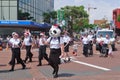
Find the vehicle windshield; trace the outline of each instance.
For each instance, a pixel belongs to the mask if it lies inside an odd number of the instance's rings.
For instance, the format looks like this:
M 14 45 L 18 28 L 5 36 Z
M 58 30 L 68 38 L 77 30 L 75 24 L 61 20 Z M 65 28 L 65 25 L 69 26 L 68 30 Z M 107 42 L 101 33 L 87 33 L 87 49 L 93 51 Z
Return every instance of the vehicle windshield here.
M 97 33 L 97 37 L 99 37 L 101 35 L 104 37 L 108 34 L 110 37 L 111 38 L 115 37 L 114 36 L 112 31 L 100 31 Z

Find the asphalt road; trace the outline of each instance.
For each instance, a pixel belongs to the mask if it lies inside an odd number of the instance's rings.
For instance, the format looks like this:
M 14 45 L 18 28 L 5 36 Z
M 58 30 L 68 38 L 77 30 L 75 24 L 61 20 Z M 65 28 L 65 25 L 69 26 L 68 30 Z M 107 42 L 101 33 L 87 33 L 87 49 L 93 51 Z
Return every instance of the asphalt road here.
M 111 57 L 103 58 L 105 57 L 99 57 L 99 52 L 95 50 L 95 45 L 94 48 L 94 55 L 91 57 L 87 57 L 87 58 L 82 55 L 82 46 L 79 46 L 78 52 L 78 56 L 76 56 L 72 55 L 72 47 L 71 45 L 70 50 L 71 62 L 62 64 L 60 66 L 58 78 L 54 79 L 52 75 L 52 68 L 48 65 L 47 61 L 43 60 L 42 63 L 43 63 L 42 66 L 36 66 L 38 63 L 38 49 L 32 49 L 32 53 L 34 54 L 33 58 L 33 62 L 31 63 L 26 63 L 27 68 L 24 70 L 20 69 L 22 68 L 20 64 L 16 64 L 15 67 L 15 71 L 11 72 L 9 72 L 10 66 L 8 63 L 10 59 L 11 55 L 11 53 L 10 49 L 6 50 L 0 51 L 0 80 L 120 80 L 120 44 L 116 44 L 117 51 L 114 51 L 113 53 L 114 57 L 113 58 Z M 23 60 L 25 57 L 25 49 L 21 50 L 21 55 Z M 49 47 L 47 50 L 47 53 L 49 53 Z

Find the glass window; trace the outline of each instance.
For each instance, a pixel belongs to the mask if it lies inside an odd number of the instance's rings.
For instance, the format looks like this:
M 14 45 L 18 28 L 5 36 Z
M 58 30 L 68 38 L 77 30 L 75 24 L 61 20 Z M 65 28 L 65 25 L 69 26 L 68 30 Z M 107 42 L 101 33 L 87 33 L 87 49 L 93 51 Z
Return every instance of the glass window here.
M 9 20 L 9 7 L 2 7 L 2 18 L 5 20 Z
M 17 20 L 17 7 L 10 7 L 10 20 Z
M 9 6 L 9 1 L 2 1 L 2 6 Z
M 0 21 L 2 18 L 1 19 L 1 14 L 2 10 L 1 12 L 1 6 L 0 8 Z
M 17 6 L 17 0 L 15 1 L 10 1 L 10 6 Z
M 1 0 L 0 2 L 0 7 L 1 5 Z

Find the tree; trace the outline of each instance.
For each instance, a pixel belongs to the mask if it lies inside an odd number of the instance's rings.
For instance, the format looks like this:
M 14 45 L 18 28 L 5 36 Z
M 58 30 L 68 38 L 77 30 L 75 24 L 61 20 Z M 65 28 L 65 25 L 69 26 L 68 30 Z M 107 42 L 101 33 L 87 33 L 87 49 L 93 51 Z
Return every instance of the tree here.
M 31 17 L 30 13 L 26 12 L 22 12 L 22 10 L 19 10 L 18 13 L 18 20 L 32 20 L 37 21 L 32 17 Z
M 82 28 L 83 28 L 84 25 L 88 24 L 88 16 L 87 11 L 84 10 L 84 6 L 77 6 L 79 7 L 75 6 L 67 6 L 63 8 L 60 9 L 64 10 L 65 18 L 67 22 L 68 20 L 68 27 L 66 27 L 70 30 L 68 30 L 72 36 L 73 29 L 75 32 L 77 30 L 78 31 Z
M 54 20 L 57 18 L 57 12 L 55 11 L 50 11 L 52 12 L 47 12 L 43 13 L 43 22 L 45 22 L 49 23 L 53 24 L 53 22 L 51 23 L 51 19 Z

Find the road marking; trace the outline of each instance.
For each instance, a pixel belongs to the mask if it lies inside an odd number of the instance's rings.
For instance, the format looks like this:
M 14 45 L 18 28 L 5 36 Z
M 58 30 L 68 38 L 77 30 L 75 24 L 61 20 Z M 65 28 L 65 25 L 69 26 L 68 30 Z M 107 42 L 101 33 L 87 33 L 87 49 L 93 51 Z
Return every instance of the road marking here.
M 94 65 L 87 63 L 79 61 L 78 61 L 71 59 L 71 61 L 77 63 L 85 65 L 91 67 L 95 68 L 106 71 L 110 71 L 111 69 L 106 68 Z

